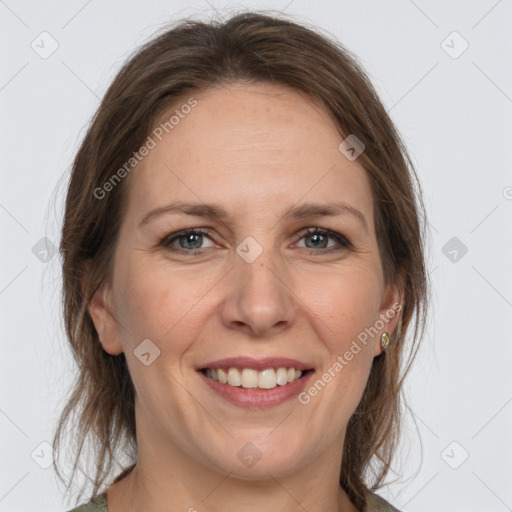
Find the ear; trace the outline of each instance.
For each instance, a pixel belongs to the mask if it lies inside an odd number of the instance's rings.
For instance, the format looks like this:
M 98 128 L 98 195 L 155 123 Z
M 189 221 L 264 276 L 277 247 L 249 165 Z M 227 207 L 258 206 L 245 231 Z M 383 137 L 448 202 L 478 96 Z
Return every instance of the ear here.
M 118 355 L 123 352 L 123 348 L 120 339 L 118 326 L 118 322 L 116 321 L 115 312 L 110 303 L 111 291 L 110 285 L 105 281 L 95 293 L 88 306 L 88 310 L 98 334 L 101 345 L 106 352 L 112 355 Z
M 403 307 L 404 291 L 404 285 L 405 281 L 403 272 L 399 272 L 399 276 L 395 284 L 389 284 L 383 294 L 381 305 L 379 312 L 379 316 L 376 320 L 375 327 L 378 331 L 374 339 L 374 356 L 380 355 L 383 351 L 381 344 L 381 337 L 384 332 L 387 332 L 391 338 L 390 345 L 396 340 L 394 334 L 400 321 Z

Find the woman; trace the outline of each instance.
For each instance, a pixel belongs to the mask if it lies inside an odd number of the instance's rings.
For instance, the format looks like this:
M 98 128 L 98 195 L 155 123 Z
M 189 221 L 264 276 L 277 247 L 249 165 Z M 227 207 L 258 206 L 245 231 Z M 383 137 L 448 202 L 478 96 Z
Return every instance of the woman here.
M 377 511 L 397 510 L 374 493 L 388 473 L 399 433 L 401 385 L 425 327 L 427 287 L 423 248 L 424 212 L 412 165 L 392 123 L 365 74 L 346 50 L 311 30 L 283 18 L 244 12 L 222 23 L 183 22 L 147 44 L 124 65 L 107 92 L 76 157 L 67 195 L 62 244 L 66 330 L 80 371 L 74 391 L 62 415 L 54 440 L 57 455 L 65 426 L 74 414 L 78 446 L 72 478 L 86 440 L 92 440 L 94 455 L 93 497 L 79 511 L 110 511 L 239 510 Z M 125 467 L 113 482 L 109 479 L 115 462 Z M 411 346 L 404 346 L 404 336 L 413 327 Z M 118 462 L 121 451 L 129 463 Z

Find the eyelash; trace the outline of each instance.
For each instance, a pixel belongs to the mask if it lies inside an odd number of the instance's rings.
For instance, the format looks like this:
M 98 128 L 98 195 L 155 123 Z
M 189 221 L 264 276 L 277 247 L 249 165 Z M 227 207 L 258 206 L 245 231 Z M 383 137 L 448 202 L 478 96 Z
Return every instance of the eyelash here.
M 309 255 L 319 255 L 319 253 L 330 254 L 330 253 L 344 249 L 354 250 L 352 244 L 342 235 L 334 231 L 322 228 L 315 227 L 311 227 L 298 233 L 300 236 L 299 240 L 301 240 L 305 237 L 317 234 L 330 237 L 338 243 L 338 246 L 324 249 L 304 249 L 309 250 Z M 187 250 L 170 245 L 176 240 L 186 235 L 193 234 L 204 235 L 211 239 L 209 235 L 209 231 L 199 228 L 189 228 L 171 234 L 163 238 L 160 243 L 161 246 L 175 253 L 189 255 L 199 255 L 204 253 L 203 249 Z

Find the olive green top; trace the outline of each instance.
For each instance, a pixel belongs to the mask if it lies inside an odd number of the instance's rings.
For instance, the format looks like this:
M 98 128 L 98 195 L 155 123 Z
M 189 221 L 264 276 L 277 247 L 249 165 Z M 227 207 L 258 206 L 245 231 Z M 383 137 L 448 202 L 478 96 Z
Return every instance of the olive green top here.
M 108 512 L 106 498 L 106 494 L 103 493 L 98 495 L 96 499 L 92 499 L 88 502 L 67 512 Z M 398 510 L 377 494 L 370 493 L 365 512 L 401 512 Z
M 92 499 L 88 502 L 79 506 L 79 507 L 73 509 L 67 512 L 108 512 L 106 497 L 106 493 L 102 493 L 95 498 L 97 499 Z

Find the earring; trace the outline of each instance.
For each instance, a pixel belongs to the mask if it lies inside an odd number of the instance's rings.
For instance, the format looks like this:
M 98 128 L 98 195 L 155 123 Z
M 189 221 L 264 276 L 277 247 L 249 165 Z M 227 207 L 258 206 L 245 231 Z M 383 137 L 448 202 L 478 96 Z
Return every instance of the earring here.
M 385 351 L 387 348 L 390 342 L 390 337 L 388 333 L 387 332 L 383 332 L 381 338 L 381 345 L 383 350 Z

